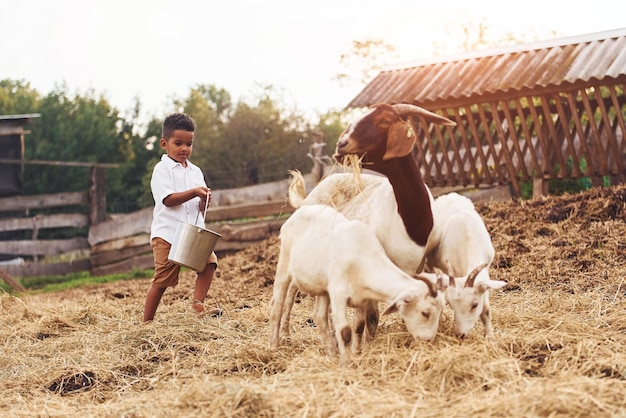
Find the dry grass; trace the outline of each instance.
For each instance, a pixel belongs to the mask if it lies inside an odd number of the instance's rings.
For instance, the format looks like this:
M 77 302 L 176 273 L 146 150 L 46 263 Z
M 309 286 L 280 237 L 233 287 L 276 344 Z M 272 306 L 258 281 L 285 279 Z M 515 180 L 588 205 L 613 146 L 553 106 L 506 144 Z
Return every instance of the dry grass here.
M 226 309 L 222 318 L 199 317 L 189 310 L 193 277 L 188 273 L 178 286 L 167 291 L 153 324 L 140 326 L 144 297 L 150 280 L 129 281 L 47 295 L 0 296 L 0 415 L 9 417 L 60 416 L 127 417 L 292 417 L 442 417 L 617 417 L 626 415 L 626 186 L 533 201 L 480 204 L 479 208 L 493 236 L 497 257 L 491 276 L 510 282 L 506 288 L 491 293 L 495 339 L 485 341 L 480 323 L 464 342 L 452 335 L 450 310 L 445 310 L 437 339 L 433 343 L 413 342 L 396 314 L 382 319 L 377 338 L 357 357 L 354 368 L 339 368 L 337 359 L 325 357 L 316 329 L 310 325 L 311 298 L 303 297 L 294 309 L 291 338 L 276 354 L 269 351 L 268 307 L 278 252 L 277 238 L 221 260 L 220 271 L 211 291 L 211 301 Z

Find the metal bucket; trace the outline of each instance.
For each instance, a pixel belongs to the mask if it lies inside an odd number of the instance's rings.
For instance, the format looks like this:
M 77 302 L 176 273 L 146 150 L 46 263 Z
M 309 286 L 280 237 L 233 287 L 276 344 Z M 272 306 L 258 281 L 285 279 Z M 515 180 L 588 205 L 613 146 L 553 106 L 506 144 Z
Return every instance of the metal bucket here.
M 169 261 L 198 272 L 203 271 L 207 264 L 211 252 L 214 251 L 217 241 L 222 236 L 218 233 L 192 224 L 178 221 L 174 239 L 168 257 Z

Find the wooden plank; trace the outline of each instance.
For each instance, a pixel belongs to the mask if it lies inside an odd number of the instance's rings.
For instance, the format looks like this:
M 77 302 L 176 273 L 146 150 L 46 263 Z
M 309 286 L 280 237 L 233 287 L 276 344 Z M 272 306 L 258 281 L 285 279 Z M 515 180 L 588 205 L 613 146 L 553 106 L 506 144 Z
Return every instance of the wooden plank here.
M 498 119 L 497 122 L 497 126 L 504 139 L 503 144 L 506 144 L 507 152 L 509 151 L 508 147 L 509 143 L 513 145 L 513 149 L 518 158 L 518 167 L 515 167 L 512 156 L 511 164 L 514 170 L 511 174 L 512 177 L 521 171 L 523 180 L 528 181 L 531 177 L 525 163 L 525 157 L 520 147 L 520 139 L 515 129 L 515 120 L 509 108 L 508 103 L 502 101 L 502 107 L 504 118 L 507 122 L 507 126 L 509 135 L 507 137 L 502 125 L 502 120 Z
M 73 192 L 69 193 L 62 193 L 41 195 L 21 196 L 17 196 L 5 198 L 0 198 L 0 211 L 13 211 L 30 209 L 35 208 L 45 208 L 74 205 L 85 205 L 89 204 L 87 192 Z
M 513 193 L 512 193 L 510 185 L 501 185 L 497 186 L 483 187 L 477 189 L 462 193 L 474 202 L 497 201 L 506 201 L 511 200 Z
M 253 225 L 249 225 L 242 227 L 224 226 L 220 231 L 223 237 L 219 240 L 230 241 L 257 241 L 269 238 L 270 234 L 269 225 L 265 222 L 261 222 Z
M 475 147 L 476 152 L 480 159 L 482 165 L 482 169 L 479 174 L 479 179 L 484 177 L 486 182 L 489 184 L 493 184 L 496 180 L 492 176 L 488 160 L 484 152 L 482 142 L 480 138 L 479 131 L 478 127 L 474 119 L 471 107 L 467 106 L 465 109 L 467 117 L 468 123 L 469 128 L 470 126 L 471 137 L 474 141 Z M 496 163 L 494 159 L 494 164 Z
M 255 244 L 262 242 L 264 240 L 254 241 L 232 241 L 218 240 L 217 245 L 216 243 L 215 251 L 218 255 L 222 252 L 227 253 L 243 250 Z
M 19 164 L 56 166 L 73 167 L 94 167 L 113 168 L 117 168 L 121 165 L 117 163 L 104 163 L 82 162 L 53 161 L 51 160 L 34 160 L 16 159 L 12 159 L 0 158 L 0 163 L 9 164 Z M 17 134 L 27 134 L 31 131 L 26 131 L 20 132 L 18 130 Z M 3 135 L 7 135 L 8 134 L 2 131 Z
M 71 262 L 59 263 L 27 263 L 19 265 L 7 265 L 3 266 L 3 269 L 14 277 L 27 277 L 50 276 L 55 276 L 64 275 L 75 272 L 90 270 L 90 263 L 88 259 L 84 259 Z
M 463 170 L 467 161 L 468 165 L 468 169 L 472 171 L 468 173 L 468 177 L 473 180 L 474 185 L 478 185 L 480 182 L 480 177 L 477 169 L 478 165 L 476 160 L 472 154 L 470 142 L 467 135 L 467 128 L 466 124 L 470 121 L 462 118 L 458 108 L 453 110 L 457 124 L 460 135 L 461 141 L 465 152 L 461 161 Z
M 601 135 L 598 127 L 595 121 L 595 113 L 591 106 L 591 102 L 588 97 L 586 90 L 581 90 L 581 96 L 585 111 L 587 115 L 587 126 L 591 132 L 590 136 L 585 136 L 592 145 L 592 152 L 598 159 L 600 167 L 598 174 L 601 175 L 609 174 L 609 166 L 605 150 L 601 142 Z
M 12 276 L 1 269 L 0 270 L 0 278 L 4 280 L 13 290 L 22 292 L 26 290 L 20 283 L 15 280 Z
M 532 105 L 528 107 L 538 140 L 539 147 L 541 150 L 542 161 L 540 169 L 535 175 L 541 178 L 546 176 L 551 177 L 552 173 L 548 142 L 549 144 L 549 137 L 547 132 L 542 125 L 539 118 L 536 107 Z M 527 103 L 533 103 L 533 97 L 526 97 Z
M 151 269 L 154 267 L 154 263 L 152 254 L 130 258 L 117 263 L 96 267 L 91 270 L 91 275 L 95 276 L 99 276 L 111 274 L 127 273 L 132 271 L 134 269 L 138 269 L 142 270 Z
M 88 217 L 82 214 L 57 214 L 53 215 L 38 215 L 33 217 L 0 219 L 0 232 L 24 230 L 37 230 L 49 228 L 72 227 L 83 227 L 88 226 L 89 222 Z
M 505 133 L 503 129 L 503 124 L 501 119 L 497 110 L 498 107 L 496 102 L 490 102 L 490 106 L 493 118 L 495 129 L 500 139 L 501 146 L 501 155 L 504 154 L 507 170 L 509 174 L 508 179 L 511 183 L 516 197 L 521 196 L 521 193 L 518 176 L 513 162 L 513 158 L 507 144 L 510 143 L 509 138 Z M 520 159 L 523 163 L 523 157 L 520 156 Z M 508 106 L 505 102 L 503 106 Z
M 464 195 L 469 198 L 474 202 L 489 201 L 504 201 L 512 199 L 511 188 L 509 185 L 488 185 L 486 186 L 482 186 L 478 188 L 470 188 L 458 186 L 454 187 L 432 188 L 431 192 L 435 198 L 436 198 L 442 195 L 454 192 Z
M 90 226 L 88 240 L 90 245 L 95 246 L 102 243 L 113 240 L 134 235 L 145 233 L 149 234 L 153 217 L 153 208 L 149 207 L 126 215 L 121 215 L 111 220 Z
M 205 222 L 212 222 L 245 218 L 256 218 L 262 216 L 274 215 L 284 213 L 292 213 L 295 209 L 291 207 L 286 200 L 284 201 L 276 201 L 234 205 L 222 207 L 209 207 L 205 220 Z
M 564 157 L 564 159 L 567 163 L 568 158 L 572 157 L 572 165 L 571 167 L 574 177 L 582 177 L 583 174 L 580 168 L 580 155 L 576 151 L 575 142 L 575 136 L 572 132 L 569 127 L 572 119 L 578 119 L 578 115 L 573 113 L 576 108 L 566 107 L 562 104 L 562 95 L 554 94 L 553 99 L 556 108 L 556 112 L 558 116 L 557 121 L 563 134 L 563 136 L 559 138 L 559 146 L 563 147 L 560 142 L 564 141 L 566 146 L 567 153 Z M 575 126 L 573 130 L 575 133 Z
M 624 171 L 624 167 L 622 163 L 622 158 L 621 158 L 616 136 L 614 131 L 610 128 L 611 124 L 609 120 L 608 113 L 605 103 L 602 97 L 600 89 L 594 89 L 596 98 L 600 111 L 601 116 L 603 123 L 606 127 L 606 134 L 608 145 L 604 150 L 609 154 L 608 150 L 610 149 L 613 156 L 615 155 L 613 167 L 609 167 L 609 172 L 604 174 L 616 174 Z M 619 112 L 619 107 L 615 111 Z
M 93 253 L 90 255 L 90 259 L 92 267 L 98 267 L 114 263 L 141 255 L 152 254 L 152 248 L 148 243 L 140 246 L 124 248 L 117 250 L 109 251 L 105 252 Z
M 110 241 L 91 247 L 90 248 L 90 253 L 93 254 L 110 251 L 120 250 L 125 248 L 142 246 L 143 245 L 149 245 L 150 241 L 150 234 L 137 234 L 139 235 L 130 236 Z
M 526 144 L 529 154 L 531 155 L 532 165 L 531 169 L 529 170 L 530 174 L 536 176 L 541 174 L 541 168 L 538 162 L 537 154 L 537 150 L 533 144 L 531 132 L 528 127 L 527 121 L 527 117 L 524 111 L 523 107 L 519 98 L 515 99 L 515 105 L 518 117 L 520 122 L 520 126 L 524 135 L 526 139 Z
M 491 122 L 483 107 L 484 103 L 478 106 L 478 113 L 483 129 L 484 138 L 487 142 L 489 151 L 487 155 L 490 155 L 494 162 L 493 173 L 495 173 L 494 180 L 499 182 L 501 184 L 507 183 L 509 179 L 507 177 L 508 171 L 503 172 L 502 170 L 503 164 L 501 164 L 500 155 L 494 138 L 490 129 L 491 125 Z M 506 147 L 500 147 L 501 150 Z M 492 169 L 488 166 L 489 169 Z
M 106 198 L 105 175 L 105 168 L 93 166 L 90 169 L 89 184 L 89 188 L 88 192 L 90 205 L 89 206 L 89 217 L 91 226 L 106 221 Z
M 77 250 L 88 249 L 89 246 L 86 238 L 78 237 L 77 238 L 58 240 L 32 240 L 10 241 L 0 241 L 0 253 L 15 255 L 27 255 L 31 256 L 40 255 L 57 255 Z

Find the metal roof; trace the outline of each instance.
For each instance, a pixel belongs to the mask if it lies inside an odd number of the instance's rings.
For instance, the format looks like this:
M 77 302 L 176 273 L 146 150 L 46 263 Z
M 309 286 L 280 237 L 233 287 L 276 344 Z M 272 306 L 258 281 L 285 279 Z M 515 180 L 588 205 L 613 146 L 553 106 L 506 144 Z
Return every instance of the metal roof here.
M 481 101 L 476 99 L 483 97 L 513 96 L 522 92 L 544 91 L 608 78 L 626 80 L 626 28 L 614 30 L 480 51 L 451 56 L 441 57 L 426 61 L 415 61 L 384 69 L 348 104 L 349 108 L 362 107 L 381 102 L 395 103 L 404 102 L 413 103 L 428 108 L 455 107 L 462 104 Z

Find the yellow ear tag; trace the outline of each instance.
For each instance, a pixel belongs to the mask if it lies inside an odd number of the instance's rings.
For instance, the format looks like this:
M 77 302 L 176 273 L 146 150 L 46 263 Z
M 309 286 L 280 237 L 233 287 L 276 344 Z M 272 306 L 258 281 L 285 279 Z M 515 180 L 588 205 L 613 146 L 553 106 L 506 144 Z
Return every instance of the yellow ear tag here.
M 412 128 L 409 128 L 407 131 L 407 138 L 411 138 L 413 136 L 413 132 Z

